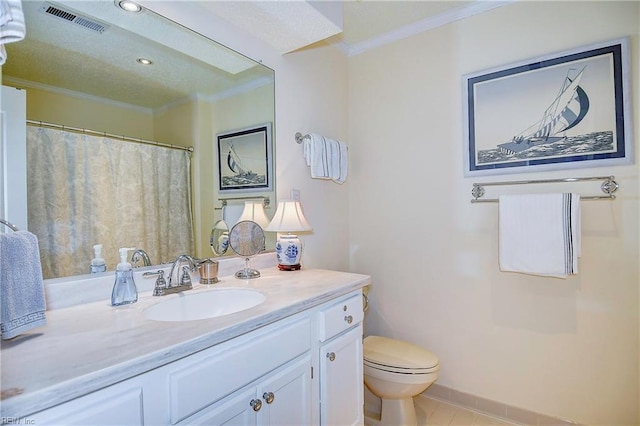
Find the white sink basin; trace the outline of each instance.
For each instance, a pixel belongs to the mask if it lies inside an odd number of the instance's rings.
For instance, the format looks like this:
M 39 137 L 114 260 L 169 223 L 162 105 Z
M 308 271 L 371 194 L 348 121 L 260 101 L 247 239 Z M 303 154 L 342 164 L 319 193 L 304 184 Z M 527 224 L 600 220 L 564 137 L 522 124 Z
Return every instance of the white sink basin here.
M 218 317 L 242 311 L 258 305 L 264 302 L 266 298 L 262 293 L 249 289 L 213 289 L 205 292 L 193 293 L 187 291 L 176 295 L 164 296 L 169 298 L 142 310 L 146 318 L 157 321 L 188 321 Z

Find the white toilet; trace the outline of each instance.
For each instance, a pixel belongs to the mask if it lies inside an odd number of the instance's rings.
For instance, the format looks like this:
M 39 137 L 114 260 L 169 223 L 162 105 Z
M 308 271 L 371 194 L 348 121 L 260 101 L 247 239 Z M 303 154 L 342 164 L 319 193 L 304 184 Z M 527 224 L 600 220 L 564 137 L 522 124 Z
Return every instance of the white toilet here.
M 371 392 L 381 399 L 381 418 L 379 424 L 393 426 L 407 425 L 415 426 L 417 422 L 413 398 L 428 388 L 438 378 L 439 362 L 437 356 L 425 349 L 407 342 L 379 336 L 369 336 L 364 339 L 364 382 Z

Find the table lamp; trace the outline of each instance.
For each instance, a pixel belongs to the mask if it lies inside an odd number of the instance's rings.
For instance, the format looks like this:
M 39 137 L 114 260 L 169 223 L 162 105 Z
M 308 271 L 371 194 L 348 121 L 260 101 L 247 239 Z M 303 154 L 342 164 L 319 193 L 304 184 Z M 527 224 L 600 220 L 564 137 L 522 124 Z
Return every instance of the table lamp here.
M 265 229 L 269 223 L 269 220 L 265 212 L 263 202 L 261 201 L 245 201 L 244 209 L 238 221 L 238 222 L 247 220 L 255 222 L 262 228 Z
M 286 233 L 279 236 L 276 245 L 276 252 L 279 270 L 291 271 L 298 270 L 301 268 L 300 262 L 302 247 L 299 238 L 291 232 L 311 231 L 312 229 L 303 214 L 300 202 L 295 200 L 280 200 L 278 204 L 276 212 L 273 218 L 265 230 L 273 232 Z

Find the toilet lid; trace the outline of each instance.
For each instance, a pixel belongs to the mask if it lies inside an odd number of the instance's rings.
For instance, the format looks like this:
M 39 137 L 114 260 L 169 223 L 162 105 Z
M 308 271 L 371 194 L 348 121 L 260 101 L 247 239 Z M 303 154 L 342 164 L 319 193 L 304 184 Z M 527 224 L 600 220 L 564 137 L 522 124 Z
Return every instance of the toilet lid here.
M 387 367 L 396 371 L 405 370 L 420 370 L 431 369 L 438 366 L 439 361 L 436 355 L 425 349 L 407 342 L 379 336 L 369 336 L 364 339 L 363 345 L 364 349 L 364 359 L 367 364 L 372 365 L 378 365 L 383 368 Z

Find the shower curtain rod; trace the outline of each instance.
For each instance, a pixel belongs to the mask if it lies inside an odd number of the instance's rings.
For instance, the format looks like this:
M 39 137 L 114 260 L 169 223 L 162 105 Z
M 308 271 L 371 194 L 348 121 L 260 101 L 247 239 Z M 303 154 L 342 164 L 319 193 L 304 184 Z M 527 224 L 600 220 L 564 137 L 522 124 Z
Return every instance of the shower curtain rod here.
M 40 127 L 48 127 L 77 133 L 100 136 L 123 140 L 128 142 L 132 142 L 163 147 L 173 149 L 177 149 L 187 151 L 191 153 L 194 151 L 194 147 L 187 147 L 154 141 L 141 139 L 142 138 L 135 138 L 122 135 L 111 134 L 109 133 L 73 127 L 57 124 L 27 119 L 27 124 Z

